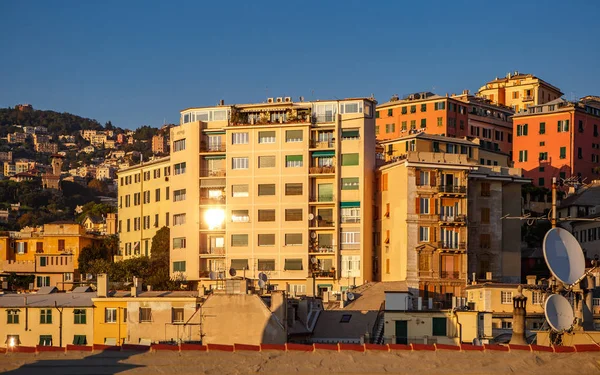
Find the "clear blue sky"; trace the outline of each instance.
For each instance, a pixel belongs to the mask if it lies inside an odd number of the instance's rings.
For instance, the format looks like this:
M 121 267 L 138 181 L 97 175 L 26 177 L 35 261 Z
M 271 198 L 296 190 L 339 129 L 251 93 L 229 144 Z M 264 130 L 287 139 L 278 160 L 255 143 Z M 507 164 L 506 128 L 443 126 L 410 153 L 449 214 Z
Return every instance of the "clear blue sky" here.
M 600 1 L 501 1 L 417 1 L 275 1 L 17 1 L 1 0 L 0 8 L 0 108 L 30 102 L 35 108 L 65 111 L 130 128 L 146 124 L 158 127 L 164 121 L 178 123 L 180 110 L 187 107 L 214 105 L 222 98 L 228 103 L 259 102 L 276 95 L 320 99 L 375 95 L 380 102 L 387 101 L 391 95 L 430 90 L 442 94 L 476 89 L 489 80 L 515 70 L 534 74 L 561 88 L 567 98 L 600 93 L 600 47 L 595 39 L 599 34 Z

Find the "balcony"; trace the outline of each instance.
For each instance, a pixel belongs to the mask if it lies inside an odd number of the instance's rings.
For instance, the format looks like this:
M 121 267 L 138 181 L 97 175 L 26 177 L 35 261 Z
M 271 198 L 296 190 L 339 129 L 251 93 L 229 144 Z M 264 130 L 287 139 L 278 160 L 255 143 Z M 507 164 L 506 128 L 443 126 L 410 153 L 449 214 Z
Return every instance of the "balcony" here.
M 335 224 L 333 221 L 314 219 L 316 220 L 311 221 L 310 226 L 312 228 L 332 228 L 336 225 Z
M 55 273 L 59 273 L 74 272 L 73 256 L 57 255 L 37 255 L 36 258 L 37 265 L 36 272 Z
M 201 255 L 204 256 L 225 256 L 225 248 L 223 247 L 209 247 L 211 248 L 203 249 L 201 251 Z
M 310 143 L 310 148 L 317 149 L 325 149 L 334 148 L 334 142 L 331 140 L 327 141 L 311 140 Z
M 333 166 L 327 166 L 325 167 L 310 167 L 309 169 L 309 173 L 312 174 L 334 174 L 335 172 L 335 167 Z
M 462 215 L 443 215 L 443 214 L 439 216 L 439 220 L 440 224 L 445 225 L 466 225 L 467 221 L 467 219 L 466 215 L 460 214 Z
M 5 260 L 2 265 L 2 271 L 6 273 L 35 273 L 35 261 L 23 261 Z
M 320 246 L 318 245 L 314 245 L 309 248 L 309 254 L 313 255 L 314 254 L 321 254 L 319 255 L 328 254 L 334 254 L 335 252 L 335 246 L 331 245 L 324 245 Z
M 201 169 L 200 172 L 200 177 L 225 177 L 226 175 L 226 170 L 224 169 Z
M 359 216 L 342 216 L 341 219 L 341 223 L 360 223 L 361 219 L 361 217 Z
M 438 188 L 438 192 L 442 194 L 466 194 L 466 186 L 450 185 L 439 185 Z
M 437 247 L 438 249 L 447 250 L 465 250 L 466 248 L 466 243 L 464 242 L 439 242 L 437 243 Z
M 460 277 L 460 272 L 456 271 L 441 271 L 440 275 L 442 279 L 459 279 Z
M 318 114 L 312 116 L 312 122 L 313 124 L 320 123 L 328 123 L 335 122 L 337 118 L 338 117 L 334 114 Z
M 226 203 L 226 198 L 224 195 L 220 197 L 200 197 L 200 204 L 209 205 L 222 205 Z
M 333 203 L 334 201 L 334 195 L 332 194 L 330 195 L 311 195 L 309 198 L 311 203 Z
M 310 277 L 321 278 L 334 278 L 335 276 L 335 271 L 328 271 L 318 270 L 316 271 L 310 271 L 309 274 Z
M 523 96 L 522 101 L 523 99 L 523 102 L 533 101 L 534 99 L 534 97 L 532 96 Z
M 224 144 L 208 144 L 202 143 L 201 146 L 201 151 L 199 152 L 206 153 L 222 153 L 226 152 L 226 145 Z
M 419 214 L 418 219 L 419 221 L 424 222 L 434 222 L 439 220 L 439 219 L 438 215 L 430 214 Z

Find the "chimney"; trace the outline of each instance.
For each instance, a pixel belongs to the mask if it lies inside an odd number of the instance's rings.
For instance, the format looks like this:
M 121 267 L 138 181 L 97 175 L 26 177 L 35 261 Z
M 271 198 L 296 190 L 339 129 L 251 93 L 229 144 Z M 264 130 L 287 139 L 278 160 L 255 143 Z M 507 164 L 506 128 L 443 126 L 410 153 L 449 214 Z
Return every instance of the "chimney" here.
M 225 104 L 223 99 L 222 98 L 219 102 L 219 105 L 222 106 Z
M 277 317 L 283 325 L 287 320 L 287 299 L 284 291 L 273 291 L 271 295 L 271 304 L 270 309 L 273 314 Z
M 133 285 L 131 288 L 131 297 L 137 297 L 142 291 L 142 279 L 138 278 L 134 276 L 133 279 Z
M 536 285 L 537 283 L 537 279 L 536 275 L 530 275 L 526 276 L 527 281 L 527 285 Z
M 108 297 L 108 275 L 104 273 L 102 274 L 98 274 L 97 277 L 97 296 L 100 297 L 104 297 L 104 298 Z
M 526 322 L 526 306 L 527 298 L 522 293 L 522 287 L 523 286 L 519 285 L 517 295 L 513 299 L 513 311 L 512 328 L 513 330 L 511 339 L 510 344 L 519 345 L 527 345 L 525 334 Z

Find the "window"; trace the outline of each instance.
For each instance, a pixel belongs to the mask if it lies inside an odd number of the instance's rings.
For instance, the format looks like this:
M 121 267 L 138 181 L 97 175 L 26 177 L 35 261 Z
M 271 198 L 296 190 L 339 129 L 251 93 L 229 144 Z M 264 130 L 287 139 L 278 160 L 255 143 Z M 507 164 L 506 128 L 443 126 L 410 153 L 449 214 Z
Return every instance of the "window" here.
M 261 144 L 270 144 L 275 143 L 276 138 L 275 135 L 275 131 L 259 131 L 258 136 L 258 143 Z
M 548 153 L 546 152 L 540 152 L 539 155 L 539 160 L 542 161 L 548 160 Z
M 286 161 L 286 168 L 295 167 L 302 167 L 303 165 L 303 156 L 301 155 L 286 155 L 285 159 Z
M 148 190 L 149 191 L 144 191 L 143 196 L 143 198 L 144 202 L 142 203 L 146 204 L 150 203 L 150 191 Z
M 504 329 L 512 329 L 512 322 L 508 321 L 502 321 L 501 324 L 501 328 Z
M 566 147 L 560 147 L 560 159 L 566 159 Z
M 172 323 L 184 323 L 184 308 L 172 308 Z
M 434 110 L 444 110 L 445 108 L 445 102 L 438 102 L 434 103 Z
M 491 209 L 483 207 L 485 208 L 481 208 L 481 222 L 487 224 L 490 222 L 490 210 Z
M 243 247 L 248 246 L 248 234 L 232 234 L 231 237 L 231 246 L 234 247 Z
M 422 112 L 426 112 L 427 108 L 427 104 L 425 103 L 421 104 L 421 106 L 420 111 Z
M 481 183 L 481 196 L 490 196 L 490 183 Z
M 527 162 L 527 150 L 520 150 L 519 153 L 519 162 Z
M 235 197 L 248 197 L 249 195 L 248 191 L 248 187 L 247 183 L 242 185 L 232 185 L 232 196 Z
M 232 259 L 231 262 L 231 268 L 232 268 L 236 270 L 245 270 L 249 269 L 248 263 L 248 259 Z
M 359 154 L 357 153 L 352 153 L 350 154 L 342 154 L 342 166 L 355 166 L 359 165 Z
M 581 147 L 578 147 L 578 159 L 583 159 L 583 151 Z
M 185 144 L 186 140 L 184 139 L 180 139 L 182 140 L 177 140 L 173 142 L 173 152 L 176 152 L 185 150 L 186 142 Z
M 41 346 L 52 346 L 52 335 L 40 335 L 39 344 Z
M 275 234 L 258 234 L 258 246 L 274 246 L 275 244 Z
M 232 210 L 232 222 L 249 222 L 249 211 L 247 210 Z
M 285 261 L 284 270 L 287 271 L 303 270 L 303 268 L 302 259 L 287 259 L 286 257 Z
M 407 113 L 407 108 L 406 106 L 401 108 L 401 113 L 403 114 L 407 114 L 408 112 Z
M 538 178 L 538 186 L 540 187 L 544 187 L 545 183 L 545 179 L 543 177 L 539 177 L 541 178 Z
M 446 336 L 447 332 L 447 319 L 444 317 L 433 317 L 432 320 L 432 335 L 435 336 Z
M 173 193 L 173 200 L 174 202 L 183 201 L 186 199 L 186 189 L 181 189 L 177 190 L 174 190 Z
M 402 121 L 401 124 L 401 129 L 402 131 L 406 131 L 407 129 L 407 121 Z
M 394 116 L 393 115 L 393 109 L 388 109 L 387 112 L 388 117 Z
M 180 163 L 178 163 L 174 165 L 174 175 L 178 175 L 183 174 L 186 172 L 186 163 L 184 162 Z
M 520 125 L 517 125 L 517 136 L 527 136 L 528 134 L 528 124 L 524 124 Z
M 183 214 L 177 214 L 173 215 L 173 224 L 174 226 L 178 225 L 182 225 L 185 224 L 186 220 L 186 215 L 185 213 Z
M 301 130 L 286 130 L 286 142 L 290 143 L 295 142 L 302 142 L 303 140 L 303 131 Z
M 47 265 L 47 261 L 48 257 L 44 256 L 42 257 L 37 258 L 39 259 L 39 263 L 40 267 L 45 267 Z
M 177 249 L 186 248 L 186 237 L 176 237 L 178 238 L 173 238 L 173 249 Z
M 301 183 L 286 183 L 285 186 L 285 195 L 287 196 L 291 196 L 302 195 L 303 193 L 303 184 Z
M 152 320 L 152 315 L 151 308 L 146 307 L 143 307 L 139 308 L 139 322 L 142 323 L 147 322 L 151 322 Z
M 375 118 L 379 118 L 380 115 L 378 110 L 377 112 L 376 110 L 375 114 Z
M 7 312 L 7 324 L 19 324 L 19 314 L 20 310 L 16 309 L 8 309 Z
M 569 120 L 558 120 L 557 123 L 557 131 L 560 132 L 568 132 L 569 130 Z
M 341 189 L 344 190 L 358 190 L 359 188 L 359 179 L 358 177 L 354 177 L 352 178 L 342 178 L 341 181 Z
M 360 223 L 361 212 L 360 207 L 359 207 L 355 205 L 357 207 L 345 207 L 341 208 L 341 222 L 344 223 Z M 346 202 L 341 202 L 344 203 Z
M 40 312 L 40 324 L 52 324 L 52 309 L 41 309 Z
M 423 226 L 419 227 L 419 241 L 422 242 L 429 242 L 430 227 L 421 227 Z
M 275 269 L 275 260 L 273 259 L 258 259 L 258 270 L 261 271 L 274 271 Z
M 275 166 L 275 156 L 259 156 L 258 158 L 259 166 L 257 167 L 262 168 L 274 168 Z
M 341 103 L 340 106 L 340 110 L 341 114 L 358 113 L 363 113 L 363 103 L 362 101 L 360 102 L 351 102 Z
M 410 122 L 410 126 L 411 130 L 417 129 L 416 128 L 416 120 L 411 120 Z
M 421 122 L 420 127 L 422 128 L 426 128 L 426 119 L 421 119 Z
M 532 303 L 537 305 L 541 305 L 543 301 L 543 295 L 541 292 L 537 292 L 533 291 L 532 294 Z
M 275 194 L 275 184 L 259 184 L 258 187 L 258 196 L 274 196 Z
M 303 210 L 301 209 L 285 209 L 285 221 L 302 221 L 303 219 Z
M 416 113 L 416 105 L 411 105 L 410 108 L 410 113 Z
M 245 132 L 243 133 L 232 133 L 232 144 L 248 144 L 249 142 L 249 133 Z
M 86 335 L 74 335 L 73 345 L 87 345 L 87 340 Z
M 161 197 L 160 188 L 156 188 L 158 189 L 155 189 L 155 201 L 158 202 L 160 201 Z
M 360 277 L 360 255 L 342 255 L 341 260 L 340 268 L 342 277 Z
M 173 272 L 185 272 L 186 270 L 186 261 L 174 261 L 173 264 Z
M 341 231 L 341 244 L 344 245 L 359 245 L 360 243 L 360 233 L 359 231 L 355 229 L 355 230 L 346 229 Z
M 74 309 L 74 324 L 85 324 L 87 323 L 87 319 L 86 315 L 87 311 L 86 309 Z
M 27 243 L 25 242 L 18 242 L 16 245 L 16 250 L 17 254 L 21 255 L 27 253 Z
M 513 292 L 511 291 L 501 291 L 501 303 L 504 304 L 512 304 L 513 302 Z
M 417 185 L 422 186 L 430 185 L 430 172 L 426 171 L 419 171 L 419 176 L 417 183 Z
M 302 245 L 302 234 L 300 233 L 287 233 L 289 234 L 285 234 L 285 246 L 297 246 Z
M 236 170 L 237 169 L 248 169 L 249 165 L 249 158 L 247 157 L 233 157 L 232 160 L 232 169 Z
M 539 125 L 539 134 L 545 134 L 545 122 L 541 122 Z
M 274 222 L 275 220 L 275 210 L 273 209 L 271 210 L 258 210 L 258 221 L 261 222 Z
M 50 286 L 50 276 L 37 276 L 36 279 L 37 284 L 38 288 L 48 286 Z
M 393 124 L 387 124 L 385 125 L 386 129 L 386 133 L 391 133 L 395 132 L 395 124 L 391 123 Z
M 419 212 L 417 213 L 424 214 L 429 214 L 430 212 L 430 199 L 428 198 L 419 198 Z

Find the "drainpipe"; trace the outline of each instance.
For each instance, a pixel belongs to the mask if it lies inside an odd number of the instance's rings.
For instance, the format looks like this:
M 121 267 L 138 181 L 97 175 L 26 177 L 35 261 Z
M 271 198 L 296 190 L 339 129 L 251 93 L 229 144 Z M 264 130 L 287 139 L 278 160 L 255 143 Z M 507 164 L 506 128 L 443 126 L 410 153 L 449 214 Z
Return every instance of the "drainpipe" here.
M 62 347 L 63 329 L 63 313 L 64 307 L 63 309 L 59 309 L 57 305 L 57 303 L 55 300 L 55 308 L 59 313 L 59 346 Z
M 27 302 L 27 298 L 28 297 L 24 296 L 25 308 L 25 330 L 27 333 L 28 329 L 28 311 Z

